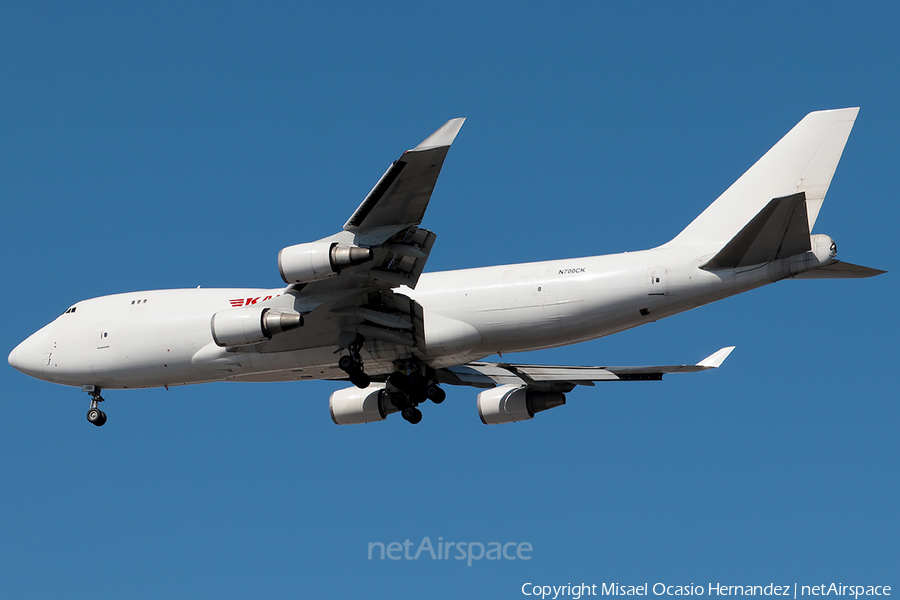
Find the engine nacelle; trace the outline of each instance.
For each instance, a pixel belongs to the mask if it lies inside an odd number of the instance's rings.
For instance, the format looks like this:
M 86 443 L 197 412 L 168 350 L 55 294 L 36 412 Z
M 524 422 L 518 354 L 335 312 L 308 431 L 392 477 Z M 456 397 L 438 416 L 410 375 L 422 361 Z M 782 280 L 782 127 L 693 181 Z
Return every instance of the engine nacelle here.
M 278 256 L 278 267 L 283 280 L 288 284 L 309 282 L 324 279 L 338 274 L 342 268 L 360 264 L 372 259 L 373 253 L 371 249 L 339 244 L 333 241 L 320 241 L 291 246 L 282 249 Z
M 385 391 L 385 383 L 373 383 L 364 389 L 351 387 L 336 391 L 330 397 L 329 404 L 332 420 L 339 425 L 367 423 L 381 421 L 385 419 L 387 415 L 399 411 L 390 401 L 391 392 Z
M 210 323 L 211 331 L 215 344 L 221 347 L 232 347 L 259 343 L 271 339 L 275 334 L 297 328 L 303 325 L 303 317 L 299 313 L 259 306 L 251 306 L 242 308 L 228 309 L 214 313 Z
M 543 392 L 531 389 L 527 386 L 515 385 L 502 385 L 478 394 L 477 402 L 479 415 L 483 423 L 488 424 L 508 423 L 532 419 L 536 413 L 566 404 L 565 395 L 560 392 Z

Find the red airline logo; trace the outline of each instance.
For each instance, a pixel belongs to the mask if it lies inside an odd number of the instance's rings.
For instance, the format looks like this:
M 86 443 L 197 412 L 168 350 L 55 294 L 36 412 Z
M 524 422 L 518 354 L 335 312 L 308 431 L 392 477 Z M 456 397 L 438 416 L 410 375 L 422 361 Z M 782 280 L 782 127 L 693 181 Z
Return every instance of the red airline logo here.
M 280 295 L 273 296 L 269 295 L 264 297 L 246 298 L 233 299 L 229 300 L 231 306 L 236 308 L 239 307 L 249 306 L 255 304 L 259 302 L 264 302 L 272 299 L 281 295 Z

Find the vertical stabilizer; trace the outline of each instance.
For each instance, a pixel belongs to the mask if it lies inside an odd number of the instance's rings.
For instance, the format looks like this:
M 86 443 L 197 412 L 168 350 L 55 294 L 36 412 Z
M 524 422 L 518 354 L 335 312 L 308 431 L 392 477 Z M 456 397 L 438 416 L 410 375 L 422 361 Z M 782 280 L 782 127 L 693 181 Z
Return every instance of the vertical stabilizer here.
M 773 199 L 805 192 L 809 230 L 813 227 L 858 112 L 858 107 L 810 113 L 802 120 L 675 238 L 668 245 L 681 244 L 724 245 L 734 238 Z

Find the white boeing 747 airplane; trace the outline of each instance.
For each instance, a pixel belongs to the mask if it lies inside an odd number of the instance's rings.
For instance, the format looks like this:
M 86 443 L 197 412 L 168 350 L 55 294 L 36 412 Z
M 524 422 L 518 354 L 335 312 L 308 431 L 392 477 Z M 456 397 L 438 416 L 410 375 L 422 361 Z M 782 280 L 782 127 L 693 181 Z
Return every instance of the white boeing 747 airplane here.
M 421 421 L 420 403 L 444 401 L 443 383 L 484 388 L 477 398 L 478 414 L 486 425 L 531 419 L 538 412 L 565 404 L 565 395 L 577 386 L 612 380 L 658 380 L 665 374 L 717 368 L 734 348 L 723 348 L 695 365 L 627 367 L 544 366 L 479 362 L 489 355 L 563 346 L 619 332 L 783 279 L 870 277 L 881 271 L 836 260 L 836 245 L 828 235 L 810 234 L 859 109 L 811 112 L 674 239 L 654 249 L 613 255 L 422 274 L 436 234 L 419 227 L 446 155 L 465 119 L 453 119 L 391 165 L 337 235 L 281 249 L 277 263 L 286 286 L 275 289 L 191 289 L 127 293 L 81 301 L 15 347 L 8 362 L 22 373 L 53 383 L 80 387 L 92 397 L 87 419 L 99 427 L 108 419 L 99 406 L 101 389 L 147 388 L 221 381 L 349 380 L 353 385 L 330 395 L 331 416 L 336 424 L 371 423 L 398 411 L 410 424 Z

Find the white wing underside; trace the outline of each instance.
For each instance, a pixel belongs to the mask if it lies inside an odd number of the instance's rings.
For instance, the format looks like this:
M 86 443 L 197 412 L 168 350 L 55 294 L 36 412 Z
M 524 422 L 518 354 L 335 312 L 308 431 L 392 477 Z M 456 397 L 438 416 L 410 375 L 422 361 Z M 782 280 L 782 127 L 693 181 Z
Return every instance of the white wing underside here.
M 734 349 L 734 346 L 723 348 L 695 364 L 648 366 L 607 367 L 591 366 L 550 366 L 476 362 L 440 370 L 438 376 L 447 383 L 477 387 L 492 387 L 496 385 L 528 385 L 533 387 L 569 390 L 578 385 L 592 386 L 597 381 L 641 381 L 661 379 L 664 374 L 697 372 L 719 367 Z

